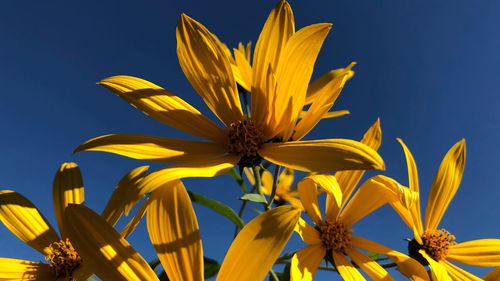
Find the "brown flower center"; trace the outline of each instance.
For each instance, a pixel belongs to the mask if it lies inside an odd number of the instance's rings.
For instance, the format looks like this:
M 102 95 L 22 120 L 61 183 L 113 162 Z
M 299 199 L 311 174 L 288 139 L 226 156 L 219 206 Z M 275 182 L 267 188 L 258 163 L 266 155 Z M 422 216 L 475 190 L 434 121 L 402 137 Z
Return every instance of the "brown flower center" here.
M 60 240 L 59 242 L 55 242 L 49 245 L 51 253 L 44 258 L 49 264 L 56 277 L 71 277 L 73 272 L 82 262 L 81 258 L 76 251 L 69 240 L 70 239 Z
M 228 128 L 228 142 L 227 144 L 229 153 L 241 156 L 241 160 L 238 164 L 245 167 L 249 167 L 257 165 L 262 159 L 258 153 L 259 148 L 263 143 L 263 132 L 250 120 L 244 120 L 242 121 L 237 121 L 231 124 Z
M 352 229 L 348 228 L 341 222 L 332 222 L 325 221 L 316 227 L 320 233 L 320 237 L 324 246 L 325 246 L 327 250 L 332 250 L 341 252 L 346 253 L 348 248 L 351 244 L 352 233 Z
M 444 259 L 448 253 L 450 245 L 451 246 L 457 243 L 454 241 L 456 240 L 455 236 L 451 234 L 451 233 L 444 229 L 437 230 L 426 230 L 422 236 L 423 248 L 428 255 L 437 261 Z

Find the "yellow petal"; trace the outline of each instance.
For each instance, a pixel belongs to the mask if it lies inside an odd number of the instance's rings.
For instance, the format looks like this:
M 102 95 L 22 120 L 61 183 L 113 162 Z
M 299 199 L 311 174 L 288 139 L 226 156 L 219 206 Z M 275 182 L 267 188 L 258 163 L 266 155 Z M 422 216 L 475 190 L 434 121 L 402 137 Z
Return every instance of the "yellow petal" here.
M 271 127 L 273 125 L 267 115 L 272 112 L 272 100 L 274 93 L 268 90 L 269 84 L 274 84 L 268 79 L 273 79 L 273 70 L 276 70 L 278 61 L 287 41 L 291 37 L 295 30 L 293 13 L 287 1 L 280 0 L 270 13 L 256 43 L 254 56 L 252 66 L 252 83 L 253 81 L 251 106 L 252 110 L 252 119 L 261 127 Z
M 191 281 L 198 280 L 202 281 L 204 269 L 203 260 L 203 249 L 197 219 L 188 194 L 184 186 L 181 181 L 173 181 L 155 190 L 152 194 L 147 212 L 147 224 L 149 236 L 164 269 L 171 280 L 180 280 Z
M 281 165 L 292 169 L 309 172 L 323 172 L 356 169 L 384 169 L 384 162 L 377 152 L 365 145 L 355 141 L 344 139 L 329 139 L 325 140 L 297 141 L 278 143 L 267 143 L 263 145 L 259 151 L 260 155 L 267 160 L 275 164 Z
M 330 23 L 321 23 L 307 26 L 301 29 L 291 36 L 287 42 L 285 48 L 281 54 L 276 70 L 277 87 L 276 89 L 273 108 L 277 113 L 275 117 L 288 125 L 288 129 L 281 136 L 287 141 L 292 135 L 301 112 L 304 106 L 308 85 L 310 81 L 317 56 L 324 41 L 331 27 Z M 291 105 L 291 114 L 287 115 L 286 108 L 284 105 Z
M 346 75 L 346 68 L 339 68 L 341 69 L 336 69 L 329 72 L 321 76 L 309 85 L 307 92 L 306 99 L 306 104 L 312 103 L 317 97 L 319 95 L 329 90 L 328 86 L 331 86 L 331 82 L 345 75 Z M 347 80 L 354 76 L 354 72 L 350 68 L 347 73 Z
M 43 264 L 41 263 L 24 260 L 5 258 L 0 258 L 0 280 L 5 281 L 15 281 L 19 280 L 28 281 L 50 281 L 54 280 L 54 276 L 48 264 Z
M 114 226 L 123 214 L 128 215 L 131 209 L 140 198 L 139 194 L 138 185 L 139 181 L 143 179 L 149 168 L 149 166 L 142 166 L 132 170 L 121 179 L 115 188 L 108 202 L 101 215 L 110 225 Z
M 341 188 L 344 199 L 344 204 L 347 203 L 355 188 L 358 184 L 364 174 L 364 170 L 348 170 L 346 171 L 336 172 L 335 176 Z M 370 147 L 376 151 L 380 147 L 382 140 L 382 133 L 380 125 L 380 120 L 378 117 L 374 124 L 367 130 L 360 142 Z
M 102 85 L 109 89 L 132 105 L 140 110 L 147 115 L 167 125 L 190 134 L 214 141 L 218 141 L 224 137 L 222 130 L 213 122 L 184 100 L 164 89 L 148 81 L 136 77 L 128 76 L 113 76 L 100 81 L 98 84 Z
M 229 58 L 221 42 L 209 31 L 201 24 L 183 13 L 178 24 L 176 33 L 177 39 L 177 51 L 179 62 L 184 73 L 191 84 L 215 115 L 228 126 L 232 123 L 238 120 L 243 120 L 243 114 L 241 108 L 240 101 L 236 84 L 232 71 Z
M 351 226 L 361 219 L 382 206 L 387 203 L 394 201 L 394 194 L 384 186 L 372 179 L 369 179 L 363 183 L 347 204 L 340 215 L 342 221 L 347 225 Z
M 325 113 L 322 117 L 322 119 L 329 119 L 341 117 L 346 115 L 350 114 L 350 111 L 346 110 L 337 110 L 339 111 L 334 111 Z
M 248 223 L 240 232 L 233 242 L 226 255 L 216 280 L 219 281 L 234 281 L 236 276 L 239 281 L 263 280 L 284 248 L 294 230 L 300 216 L 300 210 L 291 206 L 282 206 L 270 210 L 258 216 Z
M 71 242 L 83 260 L 86 267 L 91 268 L 94 273 L 102 280 L 158 280 L 148 263 L 133 249 L 131 245 L 114 230 L 106 221 L 93 211 L 82 205 L 69 205 L 66 209 L 63 219 L 69 238 Z
M 0 219 L 11 232 L 28 245 L 45 255 L 51 252 L 48 247 L 51 243 L 61 240 L 60 239 L 52 227 L 35 206 L 26 198 L 20 194 L 11 190 L 2 190 L 0 193 Z
M 350 70 L 356 63 L 352 63 L 344 70 L 344 75 L 340 75 L 334 79 L 327 82 L 316 96 L 310 107 L 308 108 L 306 112 L 301 118 L 302 118 L 296 126 L 295 131 L 291 137 L 295 140 L 300 140 L 321 120 L 334 104 L 345 84 L 348 79 Z
M 436 261 L 429 256 L 428 256 L 424 250 L 419 250 L 419 253 L 426 259 L 429 264 L 430 269 L 433 281 L 453 281 L 450 276 L 449 276 L 445 266 Z
M 145 214 L 150 201 L 149 200 L 145 200 L 141 205 L 134 216 L 133 217 L 120 232 L 120 235 L 125 238 L 127 238 L 136 228 Z
M 308 246 L 300 250 L 293 255 L 291 263 L 290 272 L 291 281 L 312 281 L 314 276 L 324 257 L 326 253 L 326 249 L 320 244 L 318 245 L 314 245 Z
M 339 273 L 345 281 L 357 281 L 366 280 L 352 264 L 348 261 L 344 255 L 335 251 L 332 251 L 335 264 L 336 267 Z
M 321 240 L 319 232 L 314 228 L 310 226 L 301 218 L 300 218 L 295 228 L 295 232 L 297 232 L 305 243 L 312 245 L 321 243 Z
M 500 266 L 500 239 L 482 239 L 480 240 L 475 240 L 457 244 L 450 247 L 447 257 L 449 259 L 461 263 L 469 265 L 482 266 Z
M 80 145 L 74 152 L 87 151 L 99 151 L 112 153 L 136 159 L 143 160 L 170 162 L 177 163 L 205 159 L 215 153 L 219 155 L 223 155 L 227 152 L 224 146 L 216 143 L 203 142 L 143 135 L 115 134 L 110 134 L 93 138 Z
M 203 161 L 188 163 L 182 166 L 174 166 L 158 170 L 148 175 L 142 180 L 140 181 L 137 189 L 140 193 L 136 195 L 140 197 L 155 190 L 157 188 L 169 182 L 179 179 L 193 177 L 214 177 L 225 173 L 235 165 L 239 160 L 239 156 L 226 156 L 217 158 L 215 157 L 210 157 Z
M 308 214 L 315 223 L 317 225 L 321 224 L 322 220 L 317 198 L 318 194 L 317 188 L 318 186 L 330 196 L 333 205 L 328 210 L 332 212 L 340 207 L 342 200 L 342 194 L 334 175 L 310 175 L 301 180 L 297 185 L 298 190 L 302 204 L 302 205 Z
M 500 267 L 497 268 L 491 271 L 486 275 L 483 278 L 484 281 L 500 281 Z
M 394 280 L 385 269 L 376 262 L 360 252 L 353 248 L 347 249 L 347 254 L 351 257 L 352 261 L 356 264 L 373 280 L 379 280 L 383 281 L 390 280 Z
M 405 156 L 407 164 L 408 175 L 409 185 L 410 190 L 419 194 L 419 184 L 418 173 L 415 161 L 410 151 L 402 140 L 398 138 L 397 140 L 401 145 L 403 149 Z M 423 229 L 420 203 L 419 197 L 417 197 L 414 205 L 409 209 L 416 229 L 420 234 L 425 230 Z
M 406 255 L 374 242 L 364 238 L 360 237 L 354 236 L 351 240 L 353 246 L 372 252 L 380 254 L 385 255 L 397 264 L 397 270 L 407 277 L 411 280 L 418 281 L 429 281 L 429 277 L 426 270 L 420 263 Z
M 280 174 L 278 178 L 278 184 L 277 189 L 280 190 L 285 190 L 289 191 L 292 184 L 293 184 L 294 178 L 294 170 L 287 168 L 285 168 Z
M 447 260 L 443 260 L 439 262 L 442 263 L 446 269 L 446 270 L 448 274 L 452 279 L 453 281 L 458 280 L 463 281 L 461 280 L 468 281 L 482 281 L 484 280 L 480 278 L 456 266 L 450 262 L 447 261 Z
M 238 67 L 238 72 L 237 70 L 236 74 L 233 67 L 233 71 L 237 83 L 244 88 L 247 92 L 251 92 L 252 80 L 252 68 L 251 68 L 249 60 L 247 60 L 246 54 L 239 49 L 234 49 L 234 56 L 237 69 Z
M 56 217 L 62 237 L 66 237 L 64 228 L 62 222 L 62 218 L 65 208 L 70 204 L 84 204 L 84 191 L 83 182 L 80 170 L 77 164 L 73 163 L 63 163 L 60 167 L 55 176 L 53 186 L 53 204 Z
M 454 196 L 457 190 L 461 180 L 465 164 L 466 150 L 465 140 L 463 139 L 458 142 L 448 151 L 441 164 L 432 184 L 427 205 L 424 225 L 424 229 L 436 229 L 449 204 Z

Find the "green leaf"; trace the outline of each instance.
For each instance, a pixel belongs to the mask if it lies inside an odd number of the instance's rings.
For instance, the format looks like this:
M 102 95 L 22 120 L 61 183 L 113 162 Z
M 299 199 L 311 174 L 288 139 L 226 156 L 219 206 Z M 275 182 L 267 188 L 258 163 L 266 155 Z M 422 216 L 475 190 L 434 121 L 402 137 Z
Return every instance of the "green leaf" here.
M 207 279 L 212 277 L 216 275 L 218 272 L 220 268 L 220 264 L 215 260 L 205 257 L 204 258 L 204 279 Z
M 252 193 L 248 193 L 246 194 L 245 194 L 240 198 L 241 200 L 250 201 L 258 203 L 262 203 L 267 204 L 267 200 L 266 199 L 263 195 L 259 194 Z
M 204 206 L 212 210 L 228 219 L 240 228 L 242 228 L 245 224 L 243 220 L 239 217 L 235 211 L 228 206 L 220 202 L 203 196 L 194 192 L 188 191 L 188 193 L 192 201 Z
M 367 255 L 369 258 L 375 261 L 377 261 L 379 259 L 380 255 L 379 253 L 369 252 L 368 251 Z

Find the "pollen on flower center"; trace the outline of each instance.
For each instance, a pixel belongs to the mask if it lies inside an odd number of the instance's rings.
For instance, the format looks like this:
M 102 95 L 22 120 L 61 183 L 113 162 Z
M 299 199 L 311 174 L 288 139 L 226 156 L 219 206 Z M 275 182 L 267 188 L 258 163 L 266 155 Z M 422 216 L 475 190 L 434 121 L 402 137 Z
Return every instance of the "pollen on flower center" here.
M 258 153 L 258 150 L 263 143 L 263 134 L 261 130 L 255 126 L 255 124 L 250 120 L 244 120 L 242 121 L 237 121 L 231 124 L 228 128 L 228 144 L 227 144 L 229 153 L 241 156 L 240 165 L 247 167 L 253 166 L 259 163 L 262 159 Z
M 348 228 L 341 222 L 333 222 L 333 223 L 325 221 L 321 224 L 315 227 L 320 233 L 320 237 L 324 246 L 328 250 L 341 251 L 339 252 L 346 253 L 347 249 L 351 245 L 352 229 Z
M 418 261 L 423 265 L 428 265 L 428 261 L 419 253 L 419 250 L 423 249 L 431 258 L 437 261 L 445 259 L 448 253 L 450 245 L 451 246 L 457 243 L 454 241 L 456 240 L 455 236 L 451 234 L 451 233 L 444 229 L 437 230 L 426 230 L 422 236 L 423 245 L 421 245 L 414 239 L 410 241 L 408 247 L 410 256 Z
M 49 245 L 50 250 L 50 254 L 45 257 L 46 262 L 48 262 L 52 270 L 56 277 L 68 277 L 72 276 L 73 271 L 82 263 L 82 260 L 72 245 L 68 238 L 65 240 L 60 240 L 59 242 L 55 242 Z

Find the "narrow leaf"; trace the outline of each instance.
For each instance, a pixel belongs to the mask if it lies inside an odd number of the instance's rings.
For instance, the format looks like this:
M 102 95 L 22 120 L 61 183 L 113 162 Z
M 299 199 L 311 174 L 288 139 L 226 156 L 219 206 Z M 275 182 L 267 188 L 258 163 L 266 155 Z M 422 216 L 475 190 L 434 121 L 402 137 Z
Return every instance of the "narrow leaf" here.
M 244 221 L 240 218 L 234 210 L 221 202 L 208 198 L 194 192 L 188 191 L 189 196 L 192 202 L 195 202 L 206 207 L 227 218 L 228 219 L 240 228 L 241 228 L 245 225 Z
M 263 195 L 259 194 L 251 193 L 247 193 L 249 194 L 246 194 L 241 197 L 240 196 L 240 200 L 250 201 L 258 203 L 262 203 L 267 204 L 267 200 L 266 199 Z

